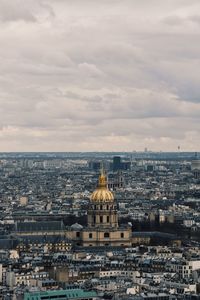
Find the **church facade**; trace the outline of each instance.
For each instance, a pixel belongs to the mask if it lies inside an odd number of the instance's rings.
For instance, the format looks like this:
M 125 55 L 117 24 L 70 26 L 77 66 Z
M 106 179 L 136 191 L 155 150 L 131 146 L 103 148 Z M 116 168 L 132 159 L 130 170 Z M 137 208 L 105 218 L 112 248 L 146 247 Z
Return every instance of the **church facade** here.
M 78 225 L 72 226 L 70 231 L 67 233 L 67 237 L 72 240 L 73 240 L 76 245 L 81 246 L 131 246 L 132 230 L 130 226 L 124 227 L 120 227 L 118 223 L 118 215 L 116 202 L 113 193 L 107 188 L 107 179 L 105 174 L 102 169 L 99 179 L 98 185 L 95 191 L 91 195 L 89 207 L 87 217 L 87 227 L 83 227 Z

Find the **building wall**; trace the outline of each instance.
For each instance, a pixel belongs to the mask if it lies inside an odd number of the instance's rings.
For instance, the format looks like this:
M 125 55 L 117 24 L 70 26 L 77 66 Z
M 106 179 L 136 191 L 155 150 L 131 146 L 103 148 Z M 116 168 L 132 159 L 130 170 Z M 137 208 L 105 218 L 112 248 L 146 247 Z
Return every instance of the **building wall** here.
M 3 277 L 3 268 L 1 263 L 0 265 L 0 283 L 2 283 Z
M 47 269 L 50 275 L 50 278 L 53 278 L 55 281 L 60 282 L 68 282 L 69 280 L 69 274 L 68 267 L 66 266 L 52 266 Z
M 150 244 L 151 238 L 149 237 L 132 237 L 131 240 L 131 244 L 134 245 L 141 245 L 143 244 L 148 245 Z
M 88 227 L 94 226 L 95 227 L 99 226 L 104 227 L 108 227 L 108 226 L 116 228 L 117 226 L 118 228 L 118 216 L 116 204 L 115 204 L 112 202 L 106 202 L 108 203 L 104 203 L 90 204 L 90 207 L 88 211 Z M 102 222 L 101 220 L 102 218 Z
M 116 246 L 129 246 L 131 245 L 130 241 L 131 235 L 131 229 L 118 228 L 120 229 L 112 231 L 110 228 L 106 229 L 95 229 L 91 228 L 91 232 L 89 227 L 86 231 L 82 230 L 82 240 L 83 246 L 109 246 L 107 245 Z
M 181 276 L 183 278 L 187 278 L 191 276 L 193 271 L 196 270 L 200 268 L 200 261 L 188 261 L 184 264 L 180 262 L 179 264 L 178 262 L 174 263 L 173 262 L 169 264 L 169 269 L 171 272 L 175 272 Z

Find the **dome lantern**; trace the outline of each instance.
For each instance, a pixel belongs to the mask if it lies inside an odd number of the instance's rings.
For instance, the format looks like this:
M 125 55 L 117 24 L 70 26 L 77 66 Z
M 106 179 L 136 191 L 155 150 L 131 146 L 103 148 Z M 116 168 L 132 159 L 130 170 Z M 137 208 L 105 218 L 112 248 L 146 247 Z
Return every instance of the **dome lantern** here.
M 91 201 L 94 202 L 98 202 L 102 203 L 108 202 L 112 202 L 114 201 L 114 197 L 112 192 L 108 190 L 107 185 L 107 180 L 104 169 L 102 167 L 101 172 L 99 178 L 98 185 L 97 189 L 92 193 L 91 197 Z

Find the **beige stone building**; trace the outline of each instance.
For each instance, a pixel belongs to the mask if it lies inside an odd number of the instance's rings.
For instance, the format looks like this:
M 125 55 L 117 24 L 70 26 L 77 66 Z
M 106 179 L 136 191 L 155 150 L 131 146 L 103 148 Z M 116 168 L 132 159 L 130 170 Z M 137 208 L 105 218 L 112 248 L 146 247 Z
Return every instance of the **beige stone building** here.
M 85 228 L 81 226 L 76 226 L 72 227 L 70 231 L 66 233 L 67 237 L 73 240 L 77 245 L 84 246 L 131 246 L 132 231 L 130 226 L 124 227 L 119 227 L 118 222 L 118 215 L 116 201 L 115 201 L 113 193 L 108 189 L 106 176 L 103 169 L 99 177 L 99 181 L 98 186 L 91 196 L 87 220 L 88 226 Z

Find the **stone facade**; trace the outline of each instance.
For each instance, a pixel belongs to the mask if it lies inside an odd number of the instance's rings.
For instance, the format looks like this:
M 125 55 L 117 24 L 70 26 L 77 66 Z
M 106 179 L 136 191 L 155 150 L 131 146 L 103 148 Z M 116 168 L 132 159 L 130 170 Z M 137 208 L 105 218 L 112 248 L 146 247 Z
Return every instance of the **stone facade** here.
M 73 230 L 67 235 L 74 241 L 76 245 L 85 246 L 131 246 L 132 231 L 130 227 L 119 227 L 118 222 L 118 215 L 116 202 L 112 193 L 107 187 L 107 179 L 103 171 L 99 177 L 99 183 L 97 189 L 92 193 L 89 207 L 88 212 L 88 226 L 77 230 Z

